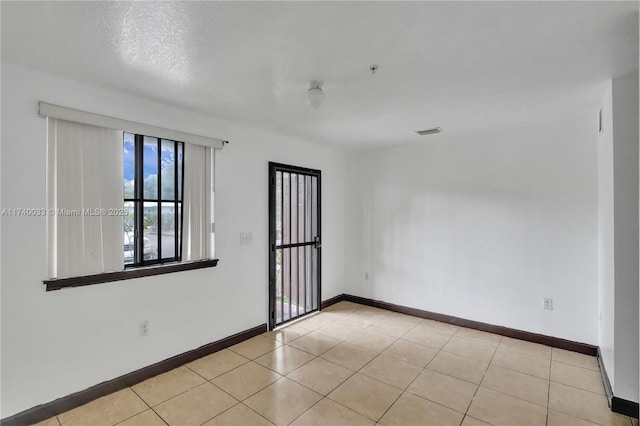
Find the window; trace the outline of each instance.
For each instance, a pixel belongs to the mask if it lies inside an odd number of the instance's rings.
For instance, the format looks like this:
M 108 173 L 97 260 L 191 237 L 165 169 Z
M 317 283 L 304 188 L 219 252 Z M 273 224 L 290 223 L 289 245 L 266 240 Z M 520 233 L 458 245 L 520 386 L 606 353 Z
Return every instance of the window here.
M 41 102 L 39 113 L 47 118 L 47 203 L 46 208 L 47 244 L 47 290 L 51 290 L 216 266 L 217 261 L 214 257 L 214 178 L 215 150 L 223 148 L 224 141 L 173 130 L 165 129 Z
M 180 261 L 182 257 L 182 221 L 184 154 L 184 143 L 175 141 L 124 132 L 123 140 L 124 246 L 124 266 L 139 266 L 169 262 Z

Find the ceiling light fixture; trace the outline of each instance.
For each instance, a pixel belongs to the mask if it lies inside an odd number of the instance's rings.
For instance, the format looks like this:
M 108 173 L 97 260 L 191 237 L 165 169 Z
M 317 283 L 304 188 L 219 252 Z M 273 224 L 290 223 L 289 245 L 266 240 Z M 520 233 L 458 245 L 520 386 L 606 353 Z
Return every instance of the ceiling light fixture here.
M 310 83 L 310 87 L 307 93 L 307 101 L 311 108 L 315 110 L 318 109 L 323 102 L 325 97 L 324 93 L 322 90 L 322 82 L 312 80 Z
M 444 130 L 440 127 L 437 127 L 433 128 L 424 130 L 420 130 L 416 131 L 417 134 L 422 136 L 427 135 L 437 134 L 442 132 Z

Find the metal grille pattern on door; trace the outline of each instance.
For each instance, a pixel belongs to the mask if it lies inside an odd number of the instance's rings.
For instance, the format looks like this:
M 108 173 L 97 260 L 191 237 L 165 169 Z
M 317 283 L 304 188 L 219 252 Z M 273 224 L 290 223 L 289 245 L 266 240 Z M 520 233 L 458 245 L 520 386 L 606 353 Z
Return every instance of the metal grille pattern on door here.
M 269 193 L 270 211 L 270 329 L 289 321 L 318 310 L 320 293 L 320 171 L 270 163 L 270 189 Z

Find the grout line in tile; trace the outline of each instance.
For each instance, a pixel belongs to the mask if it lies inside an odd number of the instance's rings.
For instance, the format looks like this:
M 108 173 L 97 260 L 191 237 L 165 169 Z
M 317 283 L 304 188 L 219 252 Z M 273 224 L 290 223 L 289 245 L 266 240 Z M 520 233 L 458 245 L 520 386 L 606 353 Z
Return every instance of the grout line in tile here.
M 363 369 L 379 356 L 383 352 L 378 352 L 376 356 L 370 360 L 357 370 L 350 376 L 341 383 L 341 385 Z M 381 416 L 377 419 L 372 419 L 361 413 L 357 413 L 372 420 L 378 424 L 379 421 L 386 413 L 395 403 L 402 395 L 404 392 L 403 390 L 398 397 L 394 401 Z M 370 379 L 391 387 L 395 389 L 399 389 L 367 375 L 363 373 L 359 373 Z M 341 403 L 330 398 L 328 398 L 328 393 L 325 397 L 336 403 L 345 407 L 352 411 L 356 411 L 351 408 Z M 340 385 L 333 389 L 337 389 Z M 355 345 L 353 346 L 360 347 Z
M 458 412 L 460 411 L 458 411 L 439 403 L 420 396 L 408 391 L 408 390 L 415 381 L 427 368 L 442 350 L 440 348 L 437 353 L 434 356 L 421 370 L 414 378 L 405 389 L 398 398 L 399 399 L 403 394 L 408 393 L 415 396 L 436 404 L 452 410 Z M 441 374 L 445 375 L 449 377 L 453 377 L 454 376 L 450 376 L 443 373 L 437 372 Z M 394 405 L 397 400 L 389 407 L 387 411 Z M 462 420 L 464 420 L 464 416 L 466 415 L 466 410 L 465 413 L 460 413 L 464 415 Z M 468 409 L 470 407 L 467 407 L 467 411 Z M 430 371 L 434 371 L 436 370 L 432 370 Z M 479 385 L 475 385 L 478 386 L 479 389 Z M 470 401 L 469 406 L 471 403 Z M 477 393 L 477 388 L 476 391 Z M 385 413 L 386 415 L 386 410 Z
M 162 416 L 148 403 L 132 388 L 134 387 L 129 387 L 134 393 L 139 398 L 158 416 L 165 425 L 169 426 L 168 424 Z
M 598 423 L 593 419 L 588 419 L 584 417 L 577 416 L 571 413 L 564 411 L 563 412 L 561 407 L 553 409 L 570 417 L 576 418 L 592 424 L 603 426 L 610 426 L 607 424 L 602 424 Z
M 236 397 L 232 395 L 225 390 L 220 387 L 215 385 L 215 384 L 210 382 L 211 384 L 222 391 L 226 394 L 233 398 L 241 403 L 245 401 L 261 391 L 275 383 L 285 377 L 281 375 L 281 377 L 273 382 L 266 385 L 255 392 L 249 395 L 243 399 L 239 399 Z
M 278 374 L 283 377 L 285 377 L 289 374 L 296 370 L 292 370 L 291 372 L 284 374 L 270 368 L 259 363 L 254 360 L 251 360 L 260 366 L 265 368 Z M 294 349 L 299 350 L 313 356 L 315 358 L 313 358 L 296 368 L 297 369 L 305 365 L 314 360 L 314 359 L 320 357 L 318 356 L 294 347 L 290 347 Z M 260 356 L 263 356 L 275 351 L 275 349 L 274 350 Z M 283 347 L 288 345 L 284 345 L 281 347 Z
M 551 361 L 549 364 L 549 372 L 548 389 L 547 402 L 547 406 L 546 425 L 548 426 L 549 420 L 549 415 L 550 395 L 550 387 L 551 379 L 550 381 L 551 375 Z
M 376 425 L 387 413 L 395 404 L 402 396 L 405 392 L 403 390 L 393 402 L 377 420 L 373 420 L 376 422 Z
M 343 404 L 339 401 L 332 399 L 327 396 L 326 396 L 322 399 L 326 399 L 343 407 L 358 414 L 367 419 L 375 422 L 376 426 L 379 422 L 359 412 L 354 409 Z
M 209 381 L 205 380 L 205 382 L 200 383 L 197 385 L 177 394 L 169 398 L 158 403 L 154 406 L 150 406 L 147 402 L 143 400 L 149 407 L 155 411 L 154 407 L 156 407 L 167 402 L 176 398 L 194 389 L 207 383 L 211 383 Z
M 547 412 L 547 418 L 548 416 L 548 408 L 549 410 L 548 403 L 550 390 L 549 388 L 547 399 L 547 406 L 545 407 L 531 401 L 523 399 L 517 396 L 508 394 L 492 388 L 486 387 L 482 387 L 485 389 L 491 390 L 491 391 L 499 393 L 503 395 L 509 396 L 522 401 L 533 404 L 537 406 L 546 408 Z M 492 364 L 490 362 L 483 376 L 481 382 L 478 386 L 478 390 L 481 387 L 488 369 Z M 505 369 L 519 373 L 520 372 L 506 368 L 505 368 Z M 550 380 L 547 380 L 550 389 Z M 499 368 L 503 368 L 505 367 L 495 366 Z M 538 379 L 545 380 L 538 377 Z M 530 377 L 536 377 L 535 375 Z M 526 374 L 525 372 L 521 374 Z M 491 360 L 493 360 L 493 356 Z M 475 399 L 475 393 L 474 396 Z M 476 392 L 477 394 L 477 389 Z
M 491 362 L 488 366 L 493 366 L 499 368 L 505 369 L 514 372 L 526 375 L 530 377 L 537 378 L 543 380 L 550 381 L 550 378 L 546 378 L 546 379 L 535 375 L 524 372 L 508 367 L 500 365 L 494 364 Z
M 211 384 L 236 400 L 242 403 L 244 401 L 245 401 L 266 388 L 267 387 L 286 377 L 286 375 L 283 375 L 274 370 L 268 368 L 260 364 L 256 363 L 259 366 L 276 373 L 281 377 L 274 381 L 261 388 L 255 392 L 249 395 L 242 400 L 232 395 L 225 390 L 218 386 L 212 382 L 215 378 L 208 381 Z M 228 371 L 230 372 L 236 369 L 241 367 L 240 365 L 232 370 Z M 242 365 L 246 365 L 246 363 Z M 255 361 L 250 361 L 253 362 Z
M 607 398 L 605 394 L 596 393 L 588 390 L 584 389 L 571 385 L 564 383 L 559 382 L 552 380 L 549 381 L 563 386 L 564 386 L 572 388 L 578 390 L 582 391 L 605 398 Z
M 479 386 L 479 388 L 481 387 L 484 389 L 504 395 L 527 403 L 532 404 L 538 407 L 545 408 L 548 412 L 548 408 L 534 402 L 521 398 L 517 396 L 508 394 L 504 392 L 491 388 L 487 387 Z
M 461 414 L 463 414 L 463 421 L 469 407 L 464 412 L 459 411 L 453 408 L 452 408 L 440 403 L 424 397 L 413 393 L 408 390 L 416 379 L 427 369 L 426 365 L 425 367 L 423 367 L 419 374 L 413 379 L 405 389 L 400 396 L 401 396 L 406 393 L 412 395 L 430 402 Z M 437 372 L 439 371 L 431 370 L 430 371 L 436 372 L 436 373 L 445 375 L 448 377 L 456 378 L 455 377 L 447 375 L 448 374 Z M 476 385 L 479 389 L 479 385 L 466 381 L 462 379 L 457 379 Z M 470 401 L 469 405 L 470 406 L 471 402 Z M 477 388 L 476 391 L 477 393 Z
M 486 372 L 491 365 L 495 356 L 495 354 L 497 351 L 497 347 L 488 363 L 487 367 L 484 371 L 482 379 L 481 379 L 479 384 L 477 384 L 477 387 L 475 392 L 469 403 L 465 412 L 465 417 L 468 413 L 468 409 L 469 410 L 480 388 L 482 383 L 484 380 L 486 373 Z M 500 341 L 498 345 L 499 346 L 503 339 L 503 336 L 501 336 Z
M 318 357 L 344 342 L 344 341 L 335 338 L 330 336 L 324 335 L 322 336 L 329 337 L 330 337 L 341 341 L 335 345 L 324 351 L 318 355 L 315 354 L 294 346 L 290 346 L 289 343 L 285 344 L 282 345 L 284 346 L 288 346 L 294 349 L 296 349 L 317 357 Z M 296 340 L 299 340 L 295 338 L 292 342 Z M 300 336 L 303 337 L 305 336 Z
M 584 370 L 591 371 L 595 372 L 600 373 L 600 371 L 599 366 L 597 370 L 590 368 L 581 366 L 566 362 L 553 359 L 551 359 L 552 364 L 554 362 L 570 366 L 583 369 Z
M 132 386 L 128 387 L 137 397 L 143 401 L 145 405 L 147 405 L 148 408 L 152 408 L 150 404 L 141 397 L 135 390 Z
M 215 377 L 210 379 L 205 379 L 209 382 L 211 382 L 221 376 L 236 370 L 252 362 L 260 366 L 268 369 L 268 368 L 258 363 L 253 360 L 249 360 L 249 361 L 233 368 Z
M 437 373 L 459 380 L 476 385 L 476 386 L 480 386 L 480 384 L 479 383 L 475 383 L 465 379 L 450 375 L 450 374 L 433 369 L 428 368 L 431 363 L 437 356 L 440 352 L 457 356 L 461 356 L 460 355 L 454 354 L 444 351 L 439 351 L 429 363 L 422 369 L 424 370 L 428 369 Z M 475 359 L 466 358 L 477 362 L 481 362 L 483 361 L 473 360 Z M 491 364 L 488 364 L 487 368 L 485 368 L 485 374 L 488 368 Z M 484 379 L 484 372 L 481 381 Z
M 512 351 L 518 352 L 518 353 L 534 357 L 551 361 L 552 360 L 551 356 L 547 357 L 541 356 L 533 352 L 503 345 L 502 347 L 505 349 Z M 512 338 L 512 339 L 521 341 L 523 342 L 532 343 L 525 340 L 517 339 Z M 503 336 L 503 341 L 504 339 L 507 336 Z M 543 346 L 551 348 L 551 347 L 544 345 Z M 501 339 L 501 343 L 502 345 L 502 341 Z
M 241 402 L 237 405 L 241 405 L 247 408 L 252 411 L 259 416 L 269 422 L 272 423 L 272 422 L 261 414 L 256 411 L 247 405 L 242 402 Z
M 288 424 L 292 424 L 294 422 L 300 417 L 302 416 L 318 404 L 325 399 L 329 399 L 324 396 L 323 394 L 322 398 L 315 403 L 303 412 L 290 421 Z M 334 400 L 329 400 L 332 401 Z
M 458 356 L 475 361 L 480 362 L 486 363 L 490 363 L 491 360 L 493 360 L 493 356 L 495 355 L 496 349 L 494 349 L 494 350 L 491 357 L 489 361 L 486 361 L 480 360 L 476 358 L 472 358 L 472 357 L 461 354 L 456 353 L 445 350 L 443 345 L 443 348 L 439 351 L 454 355 Z
M 243 403 L 239 402 L 235 404 L 217 415 L 205 420 L 201 424 L 200 422 L 200 426 L 223 414 L 225 412 Z
M 487 346 L 495 346 L 494 351 L 496 351 L 501 341 L 501 340 L 497 343 L 496 344 L 485 341 L 478 339 L 469 338 L 461 336 L 459 336 L 455 334 L 451 336 L 468 342 L 470 342 L 479 344 Z
M 549 383 L 547 393 L 547 426 L 549 425 L 549 407 L 551 400 L 551 368 L 553 365 L 553 348 L 551 351 L 551 358 L 549 361 Z
M 217 417 L 222 415 L 233 408 L 233 407 L 237 407 L 238 405 L 242 404 L 242 402 L 238 402 L 238 403 L 233 405 L 220 413 L 214 416 L 209 419 L 205 420 L 204 422 L 200 423 L 202 425 L 209 421 L 214 419 Z
M 194 373 L 199 376 L 206 381 L 208 381 L 211 379 L 208 379 L 196 371 L 191 368 L 186 364 L 183 364 L 186 368 Z
M 493 364 L 492 363 L 488 365 L 490 366 L 488 367 L 494 366 L 492 367 L 508 370 L 512 372 L 518 373 L 521 374 L 534 378 L 547 381 L 551 381 L 547 377 L 547 379 L 534 375 L 507 367 L 499 365 Z
M 333 364 L 346 369 L 353 372 L 347 377 L 327 393 L 327 395 L 323 395 L 319 392 L 299 382 L 292 378 L 287 376 L 289 375 L 283 376 L 292 381 L 318 394 L 322 395 L 322 399 L 327 398 L 328 395 L 356 374 L 357 373 L 345 367 L 343 367 L 328 360 L 326 360 L 317 356 L 317 357 L 305 364 L 292 371 L 291 374 L 299 369 L 303 367 L 312 361 L 318 358 L 322 360 Z

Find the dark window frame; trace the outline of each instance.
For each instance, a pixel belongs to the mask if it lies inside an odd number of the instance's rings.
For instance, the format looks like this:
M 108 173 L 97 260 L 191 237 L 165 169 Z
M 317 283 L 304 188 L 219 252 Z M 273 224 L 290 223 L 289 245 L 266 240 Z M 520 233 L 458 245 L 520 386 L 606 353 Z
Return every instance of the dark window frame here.
M 180 194 L 180 220 L 179 224 L 180 234 L 180 245 L 176 253 L 180 253 L 172 259 L 160 259 L 142 264 L 125 264 L 124 270 L 63 278 L 54 278 L 42 280 L 47 292 L 73 287 L 77 287 L 152 276 L 212 267 L 217 266 L 219 260 L 215 258 L 204 259 L 192 261 L 182 261 L 182 249 L 183 213 L 182 209 L 184 194 L 184 173 L 185 143 L 164 138 L 156 138 L 160 147 L 162 140 L 174 142 L 174 148 L 177 154 L 177 144 L 182 144 L 182 163 L 180 179 L 181 187 L 178 192 L 177 178 L 178 174 L 174 172 L 174 199 Z M 158 203 L 162 204 L 161 179 L 158 179 L 158 193 L 160 197 Z M 133 172 L 135 180 L 142 182 L 142 170 L 138 179 L 137 170 Z M 161 153 L 159 153 L 158 166 L 159 176 L 161 173 Z M 135 132 L 123 132 L 123 144 L 125 133 L 136 136 Z M 136 161 L 136 167 L 140 167 L 142 161 Z M 126 200 L 133 200 L 135 199 L 123 198 L 123 205 Z M 140 205 L 144 205 L 144 197 Z M 144 188 L 142 183 L 140 191 Z M 174 168 L 179 163 L 176 161 Z M 141 135 L 143 141 L 145 135 Z M 142 245 L 143 238 L 140 239 Z M 136 216 L 142 218 L 142 215 Z
M 125 269 L 137 268 L 172 263 L 181 262 L 182 258 L 183 205 L 184 191 L 184 163 L 185 151 L 184 142 L 128 132 L 123 132 L 123 144 L 126 133 L 134 137 L 135 154 L 134 193 L 134 198 L 123 198 L 124 203 L 130 202 L 134 203 L 134 240 L 135 244 L 133 262 L 124 264 Z M 144 150 L 145 138 L 155 139 L 157 150 L 157 198 L 144 198 Z M 144 248 L 144 208 L 146 203 L 155 203 L 157 214 L 157 257 L 153 259 L 145 259 Z M 162 192 L 162 145 L 164 141 L 173 143 L 175 156 L 174 165 L 173 199 L 164 199 Z M 174 211 L 174 257 L 162 257 L 162 207 L 168 203 L 173 203 Z M 179 168 L 179 151 L 182 155 L 182 166 Z M 178 180 L 178 170 L 181 175 Z M 180 182 L 180 189 L 177 183 Z

